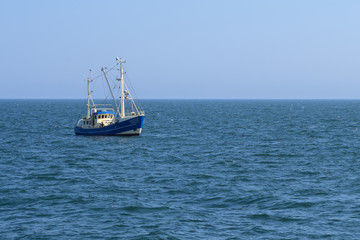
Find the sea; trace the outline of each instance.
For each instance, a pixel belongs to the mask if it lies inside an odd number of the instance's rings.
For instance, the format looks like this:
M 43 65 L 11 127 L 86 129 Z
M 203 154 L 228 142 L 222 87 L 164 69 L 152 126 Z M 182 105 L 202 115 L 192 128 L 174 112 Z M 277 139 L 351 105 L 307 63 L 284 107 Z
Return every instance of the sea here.
M 73 127 L 86 112 L 85 100 L 0 100 L 0 239 L 360 239 L 360 100 L 141 100 L 146 116 L 141 136 L 122 137 L 118 136 L 75 136 Z

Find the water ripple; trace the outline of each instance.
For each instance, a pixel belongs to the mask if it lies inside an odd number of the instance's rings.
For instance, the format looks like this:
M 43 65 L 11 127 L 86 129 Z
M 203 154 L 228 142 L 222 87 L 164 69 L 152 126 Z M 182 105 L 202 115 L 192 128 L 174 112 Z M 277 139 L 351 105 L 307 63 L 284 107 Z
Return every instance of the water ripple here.
M 359 111 L 360 101 L 319 101 L 205 100 L 144 100 L 144 107 L 148 113 L 142 137 L 90 137 L 74 136 L 72 128 L 80 114 L 84 102 L 75 100 L 1 100 L 0 110 L 7 113 L 10 118 L 19 119 L 10 130 L 2 118 L 0 128 L 2 134 L 0 149 L 0 239 L 7 239 L 350 239 L 359 239 L 360 194 Z M 39 116 L 46 116 L 39 121 Z

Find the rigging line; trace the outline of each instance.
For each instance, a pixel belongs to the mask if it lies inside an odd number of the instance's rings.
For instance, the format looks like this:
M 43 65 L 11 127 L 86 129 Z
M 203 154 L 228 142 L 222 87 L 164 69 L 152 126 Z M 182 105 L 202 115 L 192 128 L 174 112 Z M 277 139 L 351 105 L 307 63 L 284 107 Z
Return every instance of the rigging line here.
M 137 98 L 137 96 L 132 84 L 132 82 L 126 73 L 125 76 L 126 77 L 128 81 L 127 81 L 129 84 L 130 89 L 134 94 L 135 98 Z
M 133 87 L 132 83 L 125 70 L 124 74 L 127 81 L 124 81 L 125 89 L 126 89 L 128 93 L 130 98 L 130 102 L 132 109 L 135 108 L 136 112 L 139 114 L 144 112 L 142 108 L 141 103 L 139 103 L 138 99 L 134 99 L 131 93 L 133 93 L 135 97 L 136 98 L 137 98 L 136 93 Z
M 110 71 L 106 72 L 108 73 L 108 79 L 111 80 L 112 83 L 114 87 L 114 90 L 117 86 L 117 81 L 118 83 L 117 78 L 118 78 L 117 73 L 119 71 L 113 71 L 118 64 L 119 66 L 119 64 L 118 62 L 115 66 L 108 70 Z M 120 69 L 115 69 L 118 70 Z
M 95 106 L 95 104 L 91 95 L 90 98 L 94 106 Z
M 101 102 L 105 103 L 105 101 L 106 101 L 108 96 L 106 91 L 105 88 L 105 84 L 103 80 L 102 83 L 103 94 L 105 94 L 102 96 L 105 96 L 105 99 Z
M 109 75 L 107 76 L 111 76 L 107 79 L 110 79 L 113 85 L 116 86 L 116 77 L 112 76 L 114 75 L 113 72 L 109 72 Z M 115 90 L 115 87 L 114 88 Z
M 107 103 L 108 99 L 110 99 L 110 96 L 109 98 L 110 94 L 108 91 L 107 94 L 104 100 L 104 105 L 106 101 Z M 105 88 L 104 91 L 106 94 Z
M 138 97 L 132 85 L 132 82 L 126 73 L 125 72 L 125 77 L 126 77 L 129 83 L 131 89 L 131 93 L 132 91 L 134 95 L 136 100 L 133 102 L 136 102 L 139 107 L 139 108 L 143 113 L 143 108 L 141 102 Z
M 107 73 L 113 70 L 119 63 L 116 63 L 114 66 L 106 70 L 106 74 Z M 99 75 L 91 79 L 93 80 L 93 81 L 101 77 L 103 77 L 103 75 L 101 72 Z
M 103 76 L 103 74 L 99 74 L 99 75 L 93 78 L 92 79 L 93 83 L 92 85 L 92 89 L 95 89 L 96 87 L 96 83 L 99 81 L 94 81 Z M 117 62 L 114 66 L 106 70 L 106 72 L 110 72 L 120 64 L 118 63 Z M 90 99 L 93 105 L 94 107 L 95 105 L 95 104 L 92 96 L 90 94 Z M 104 103 L 106 103 L 109 97 L 109 93 L 108 93 L 104 101 Z M 87 98 L 86 96 L 83 100 L 84 102 L 88 103 L 87 102 L 88 93 L 86 93 Z M 87 81 L 88 78 L 82 80 Z M 83 106 L 88 104 L 81 104 L 83 105 Z M 79 111 L 79 112 L 83 112 L 81 111 L 83 110 Z M 83 107 L 80 108 L 83 109 Z M 104 90 L 104 85 L 103 88 Z M 80 115 L 82 115 L 81 113 Z
M 109 103 L 110 97 L 110 92 L 106 91 L 107 93 L 106 98 L 104 99 L 104 103 L 105 105 L 108 101 Z M 105 88 L 104 91 L 105 93 Z
M 128 88 L 126 83 L 124 83 L 125 87 L 128 92 L 129 97 L 130 95 L 131 104 L 132 108 L 134 106 L 137 113 L 139 114 L 139 110 L 136 104 L 135 103 L 133 98 Z
M 107 103 L 109 99 L 110 93 L 107 93 L 106 95 L 106 90 L 104 89 L 106 89 L 104 85 L 104 82 L 101 83 L 103 83 L 103 87 L 105 99 L 103 99 L 103 104 L 106 104 Z M 118 64 L 117 62 L 113 67 L 108 69 L 104 72 L 109 73 L 111 74 L 111 70 L 112 72 L 116 67 Z M 97 77 L 104 77 L 104 75 L 102 74 L 99 76 Z
M 87 103 L 87 98 L 88 97 L 84 98 L 81 100 L 85 103 L 83 104 L 82 105 L 80 111 L 79 110 L 80 113 L 84 111 L 82 110 L 86 109 L 84 107 Z M 82 118 L 85 116 L 82 114 L 80 114 L 81 118 Z

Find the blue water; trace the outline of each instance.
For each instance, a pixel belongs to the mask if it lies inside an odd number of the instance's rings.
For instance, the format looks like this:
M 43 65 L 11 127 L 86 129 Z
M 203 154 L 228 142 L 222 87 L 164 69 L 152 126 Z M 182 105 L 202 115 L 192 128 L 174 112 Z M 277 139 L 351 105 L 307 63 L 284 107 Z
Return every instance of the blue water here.
M 82 100 L 0 100 L 0 160 L 0 239 L 360 239 L 360 100 L 316 100 L 146 100 L 142 102 L 147 115 L 142 135 L 134 137 L 96 137 L 74 136 L 73 127 L 84 111 Z

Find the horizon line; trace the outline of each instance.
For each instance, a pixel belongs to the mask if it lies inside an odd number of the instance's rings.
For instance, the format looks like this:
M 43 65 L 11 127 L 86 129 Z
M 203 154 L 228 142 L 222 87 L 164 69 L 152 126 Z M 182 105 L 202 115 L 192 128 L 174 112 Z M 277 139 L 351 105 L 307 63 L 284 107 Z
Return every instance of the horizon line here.
M 137 100 L 360 100 L 360 98 L 141 98 L 137 99 L 133 99 L 136 101 Z M 81 98 L 0 98 L 0 100 L 85 100 L 87 99 Z M 93 99 L 96 100 L 103 100 L 105 99 L 98 98 Z M 112 99 L 108 99 L 106 100 L 112 101 Z

